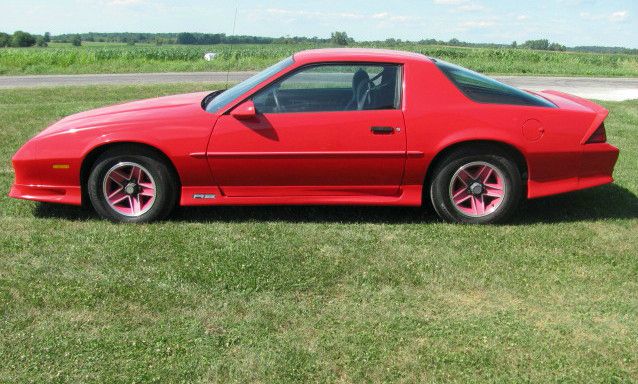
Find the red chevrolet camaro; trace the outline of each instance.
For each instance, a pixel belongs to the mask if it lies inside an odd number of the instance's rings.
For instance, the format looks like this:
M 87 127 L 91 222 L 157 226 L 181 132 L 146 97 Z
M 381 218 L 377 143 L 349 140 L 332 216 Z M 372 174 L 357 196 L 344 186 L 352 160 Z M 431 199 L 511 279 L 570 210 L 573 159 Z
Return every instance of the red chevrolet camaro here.
M 415 53 L 368 49 L 324 49 L 299 52 L 227 90 L 156 98 L 102 108 L 65 117 L 28 141 L 13 157 L 15 178 L 10 197 L 78 205 L 89 201 L 101 216 L 114 221 L 143 222 L 165 217 L 176 206 L 286 204 L 338 204 L 418 206 L 428 200 L 442 218 L 452 222 L 491 223 L 507 219 L 523 198 L 535 198 L 610 183 L 619 150 L 606 143 L 604 121 L 609 111 L 592 102 L 556 91 L 531 92 L 519 90 L 458 66 Z

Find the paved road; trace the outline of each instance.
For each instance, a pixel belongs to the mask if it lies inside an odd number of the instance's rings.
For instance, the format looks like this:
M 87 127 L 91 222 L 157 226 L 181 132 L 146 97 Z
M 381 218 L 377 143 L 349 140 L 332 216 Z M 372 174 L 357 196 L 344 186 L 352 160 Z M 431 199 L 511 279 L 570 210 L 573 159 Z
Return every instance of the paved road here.
M 99 84 L 139 84 L 182 83 L 186 82 L 199 83 L 215 83 L 236 82 L 244 79 L 253 74 L 252 72 L 232 72 L 228 73 L 218 72 L 189 72 L 187 73 L 152 73 L 130 74 L 64 75 L 18 76 L 0 76 L 0 88 L 19 88 L 30 87 L 92 85 Z M 552 89 L 574 94 L 585 98 L 605 100 L 619 100 L 638 99 L 638 78 L 593 78 L 571 77 L 550 77 L 496 76 L 499 80 L 517 87 L 532 90 Z

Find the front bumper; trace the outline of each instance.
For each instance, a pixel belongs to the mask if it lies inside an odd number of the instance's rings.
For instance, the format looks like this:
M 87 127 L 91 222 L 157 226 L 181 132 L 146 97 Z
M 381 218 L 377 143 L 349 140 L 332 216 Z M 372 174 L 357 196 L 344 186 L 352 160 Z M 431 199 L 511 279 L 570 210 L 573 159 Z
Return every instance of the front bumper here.
M 82 204 L 82 193 L 79 181 L 79 170 L 82 163 L 77 159 L 53 158 L 42 158 L 37 155 L 36 144 L 32 139 L 18 150 L 12 159 L 12 163 L 15 175 L 14 182 L 7 196 L 14 198 L 46 202 L 78 205 Z
M 82 201 L 82 192 L 80 186 L 62 186 L 40 185 L 27 185 L 14 183 L 11 188 L 8 196 L 14 198 L 37 201 L 44 202 L 57 203 L 75 205 L 81 205 Z

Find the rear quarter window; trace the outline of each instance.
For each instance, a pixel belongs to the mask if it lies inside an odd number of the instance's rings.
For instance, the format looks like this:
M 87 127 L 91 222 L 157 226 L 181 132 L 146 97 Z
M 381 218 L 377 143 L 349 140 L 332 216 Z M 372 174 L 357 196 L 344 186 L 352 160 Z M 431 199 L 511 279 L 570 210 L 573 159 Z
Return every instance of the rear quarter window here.
M 543 98 L 505 84 L 493 79 L 462 67 L 442 61 L 437 60 L 436 65 L 450 80 L 455 86 L 469 98 L 476 102 L 483 103 L 518 105 L 557 108 L 554 104 Z

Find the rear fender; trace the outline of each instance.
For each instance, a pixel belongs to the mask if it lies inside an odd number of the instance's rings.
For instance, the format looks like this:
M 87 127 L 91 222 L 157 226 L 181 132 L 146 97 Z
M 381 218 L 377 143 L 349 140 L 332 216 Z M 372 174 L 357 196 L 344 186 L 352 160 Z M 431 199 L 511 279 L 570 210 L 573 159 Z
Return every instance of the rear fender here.
M 584 109 L 595 113 L 595 117 L 586 131 L 580 143 L 584 145 L 594 132 L 604 121 L 607 117 L 609 113 L 607 109 L 589 100 L 580 97 L 557 91 L 549 90 L 539 92 L 561 107 L 565 108 L 569 107 L 562 102 L 561 99 L 571 102 L 570 107 L 576 104 Z

